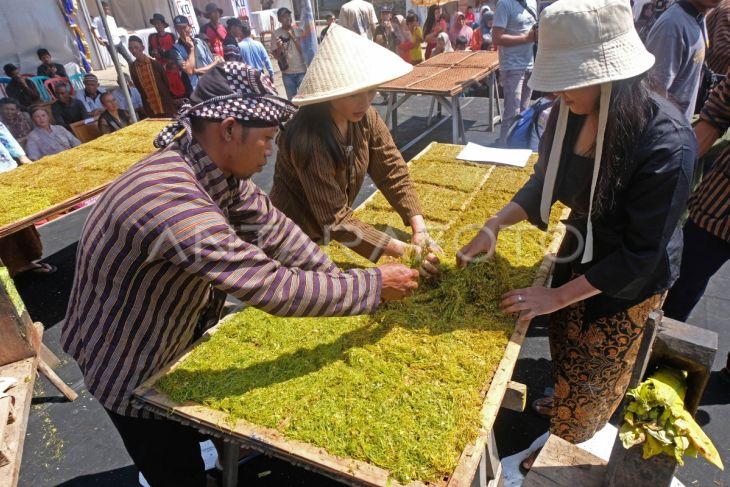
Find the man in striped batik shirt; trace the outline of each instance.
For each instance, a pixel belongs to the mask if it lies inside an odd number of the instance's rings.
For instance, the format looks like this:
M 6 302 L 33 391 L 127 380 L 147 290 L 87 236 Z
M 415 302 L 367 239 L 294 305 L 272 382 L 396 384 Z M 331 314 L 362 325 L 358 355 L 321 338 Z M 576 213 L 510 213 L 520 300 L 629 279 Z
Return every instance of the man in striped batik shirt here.
M 663 308 L 666 316 L 682 321 L 686 321 L 690 313 L 703 295 L 710 279 L 730 258 L 730 146 L 727 146 L 719 155 L 712 168 L 704 177 L 700 185 L 689 201 L 689 218 L 684 227 L 684 245 L 679 278 L 669 292 Z M 711 148 L 716 140 L 730 128 L 730 78 L 727 78 L 717 86 L 702 109 L 699 122 L 695 129 L 701 156 Z M 725 366 L 720 373 L 730 384 L 730 352 Z
M 160 133 L 154 144 L 164 149 L 136 164 L 108 187 L 89 215 L 78 246 L 75 280 L 62 333 L 63 348 L 79 362 L 89 392 L 101 402 L 120 434 L 131 457 L 151 485 L 205 486 L 205 471 L 198 444 L 199 434 L 193 429 L 165 419 L 155 418 L 133 407 L 131 395 L 134 389 L 185 351 L 204 330 L 218 320 L 226 293 L 250 305 L 280 316 L 320 316 L 353 315 L 375 312 L 381 300 L 399 299 L 417 287 L 418 272 L 396 263 L 371 269 L 339 270 L 303 232 L 271 204 L 266 194 L 248 179 L 265 165 L 278 125 L 292 117 L 294 106 L 278 96 L 269 78 L 243 64 L 232 62 L 215 67 L 201 79 L 191 99 L 194 106 L 183 106 L 179 119 Z M 185 135 L 175 138 L 184 127 Z

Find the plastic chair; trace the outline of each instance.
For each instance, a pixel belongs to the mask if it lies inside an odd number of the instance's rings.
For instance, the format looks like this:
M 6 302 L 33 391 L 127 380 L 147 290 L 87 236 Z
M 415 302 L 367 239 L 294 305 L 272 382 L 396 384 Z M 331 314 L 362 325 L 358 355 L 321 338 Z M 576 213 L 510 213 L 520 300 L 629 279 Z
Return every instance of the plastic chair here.
M 41 97 L 41 102 L 50 102 L 55 100 L 55 98 L 43 83 L 50 78 L 43 76 L 25 76 L 34 84 L 38 91 Z
M 69 79 L 65 77 L 58 77 L 54 78 L 50 78 L 44 81 L 44 85 L 51 95 L 55 98 L 56 85 L 61 84 L 65 84 L 71 87 L 71 95 L 73 96 L 75 95 L 75 91 Z
M 83 79 L 85 75 L 85 73 L 78 73 L 74 74 L 69 77 L 70 83 L 73 89 L 76 90 L 82 90 L 85 88 L 83 83 Z

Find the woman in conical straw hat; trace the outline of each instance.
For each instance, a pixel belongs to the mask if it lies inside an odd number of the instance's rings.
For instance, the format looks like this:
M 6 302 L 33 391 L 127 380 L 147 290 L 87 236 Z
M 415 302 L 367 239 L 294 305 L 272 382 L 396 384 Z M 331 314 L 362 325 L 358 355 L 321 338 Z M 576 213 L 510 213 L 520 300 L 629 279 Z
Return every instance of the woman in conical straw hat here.
M 510 291 L 502 297 L 501 308 L 506 313 L 520 313 L 520 319 L 529 320 L 539 315 L 549 315 L 550 345 L 554 365 L 555 397 L 538 405 L 541 412 L 551 416 L 551 432 L 571 442 L 584 442 L 605 425 L 625 393 L 649 312 L 660 306 L 660 297 L 677 278 L 682 245 L 680 219 L 688 199 L 697 146 L 691 129 L 674 106 L 650 90 L 645 78 L 655 59 L 643 46 L 635 30 L 630 5 L 624 0 L 559 0 L 541 12 L 538 50 L 534 71 L 529 83 L 532 89 L 554 93 L 558 98 L 542 139 L 533 176 L 501 211 L 489 217 L 481 231 L 457 255 L 458 264 L 465 265 L 480 254 L 493 254 L 500 230 L 524 220 L 546 230 L 553 202 L 560 201 L 572 210 L 567 222 L 568 231 L 560 249 L 551 288 L 535 287 Z
M 431 244 L 417 194 L 406 165 L 385 124 L 371 104 L 378 86 L 410 72 L 413 68 L 394 53 L 344 28 L 333 25 L 314 58 L 296 96 L 292 101 L 301 108 L 279 137 L 275 176 L 270 196 L 273 203 L 304 230 L 314 241 L 325 242 L 334 239 L 374 262 L 383 255 L 398 256 Z M 352 207 L 367 174 L 412 231 L 410 244 L 396 238 L 355 217 Z M 433 266 L 427 265 L 428 272 L 435 272 Z

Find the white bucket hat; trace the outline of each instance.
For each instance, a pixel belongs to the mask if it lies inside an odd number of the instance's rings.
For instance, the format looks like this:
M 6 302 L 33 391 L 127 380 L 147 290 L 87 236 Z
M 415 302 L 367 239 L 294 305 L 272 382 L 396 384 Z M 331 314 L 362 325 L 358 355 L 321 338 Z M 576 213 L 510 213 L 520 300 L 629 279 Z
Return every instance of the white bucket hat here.
M 548 92 L 563 91 L 601 84 L 601 91 L 595 154 L 591 187 L 585 247 L 581 262 L 586 263 L 593 259 L 593 232 L 592 219 L 593 201 L 599 173 L 612 88 L 611 82 L 631 78 L 646 72 L 653 66 L 655 59 L 645 48 L 634 27 L 632 11 L 628 0 L 559 0 L 544 9 L 540 17 L 538 50 L 532 75 L 528 82 L 529 86 L 536 90 Z M 569 110 L 567 104 L 561 103 L 553 142 L 547 165 L 541 203 L 541 219 L 548 224 L 553 194 L 565 137 Z
M 402 76 L 413 70 L 413 66 L 403 60 L 396 54 L 361 36 L 343 27 L 333 24 L 309 66 L 297 94 L 291 101 L 297 105 L 303 106 L 327 101 L 370 89 Z

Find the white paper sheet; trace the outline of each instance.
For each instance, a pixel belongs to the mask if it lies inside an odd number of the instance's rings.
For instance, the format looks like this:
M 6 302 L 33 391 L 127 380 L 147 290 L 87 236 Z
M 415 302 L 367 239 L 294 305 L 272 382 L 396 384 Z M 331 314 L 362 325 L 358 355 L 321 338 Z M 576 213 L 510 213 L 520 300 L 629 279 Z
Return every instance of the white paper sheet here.
M 502 164 L 520 167 L 524 167 L 532 153 L 531 149 L 505 149 L 486 147 L 475 143 L 469 142 L 457 156 L 457 159 L 478 162 Z

